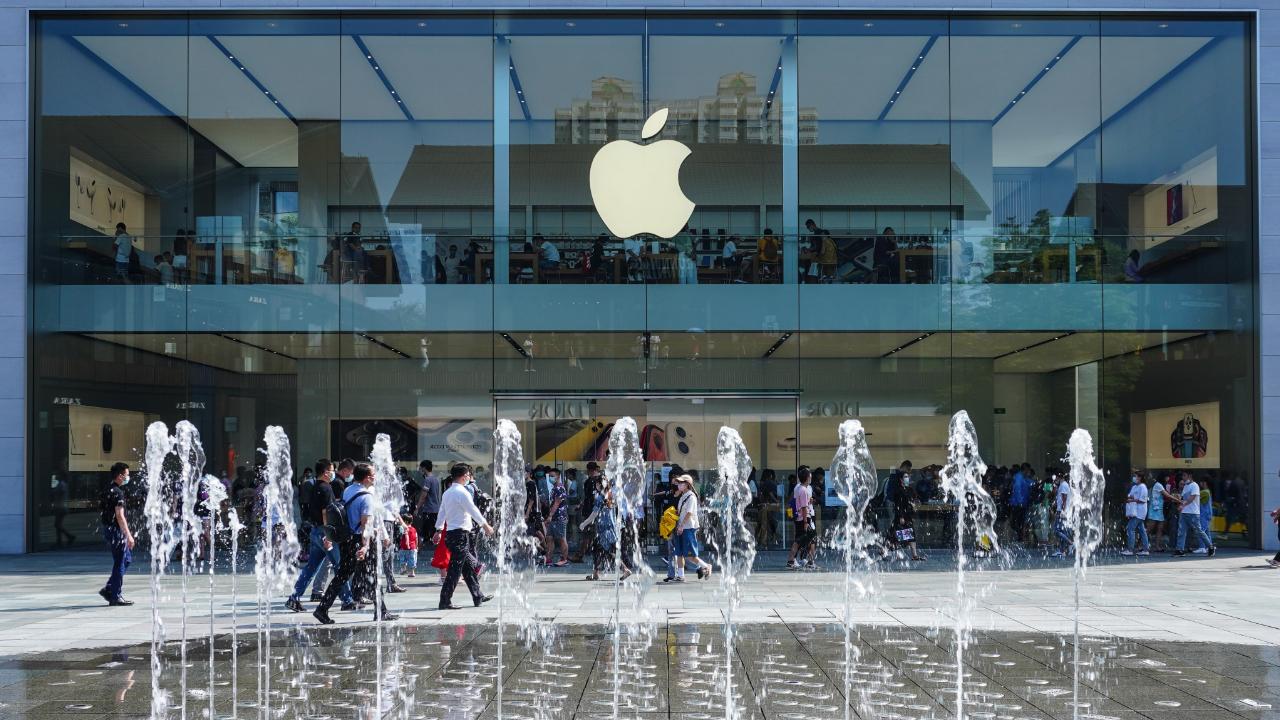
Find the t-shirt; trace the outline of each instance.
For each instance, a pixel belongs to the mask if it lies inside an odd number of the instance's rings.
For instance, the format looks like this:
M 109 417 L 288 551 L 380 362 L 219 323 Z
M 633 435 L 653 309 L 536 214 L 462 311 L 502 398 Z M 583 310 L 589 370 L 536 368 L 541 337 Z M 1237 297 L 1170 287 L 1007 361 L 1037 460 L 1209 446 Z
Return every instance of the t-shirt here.
M 691 491 L 685 493 L 680 497 L 677 511 L 679 515 L 677 530 L 682 531 L 689 529 L 695 529 L 699 528 L 698 505 L 697 496 Z
M 441 483 L 439 478 L 432 472 L 426 474 L 422 481 L 422 488 L 425 495 L 422 501 L 422 512 L 427 513 L 438 513 L 441 499 Z
M 308 520 L 314 525 L 318 527 L 326 524 L 326 510 L 331 505 L 335 498 L 332 486 L 327 482 L 317 481 L 311 491 L 307 509 Z
M 810 512 L 812 500 L 812 491 L 811 487 L 800 484 L 795 487 L 794 495 L 796 512 L 795 516 L 797 520 L 806 520 Z
M 1027 505 L 1030 500 L 1030 482 L 1024 474 L 1020 471 L 1015 474 L 1011 485 L 1010 500 L 1010 505 L 1016 507 L 1023 507 Z
M 543 243 L 540 250 L 541 260 L 548 263 L 558 263 L 560 260 L 560 254 L 558 248 L 552 243 L 548 241 Z
M 552 522 L 567 522 L 568 512 L 567 504 L 568 494 L 563 484 L 557 484 L 552 488 L 550 497 L 552 506 L 556 506 L 556 508 L 552 515 Z M 558 500 L 560 505 L 555 505 Z
M 1200 488 L 1196 482 L 1192 481 L 1184 485 L 1181 492 L 1181 497 L 1183 501 L 1183 505 L 1181 509 L 1181 514 L 1194 514 L 1198 516 L 1200 513 Z
M 1126 517 L 1133 518 L 1145 519 L 1147 512 L 1147 504 L 1149 497 L 1148 489 L 1142 482 L 1132 483 L 1127 500 L 1132 501 L 1126 503 Z
M 541 525 L 542 521 L 542 514 L 537 495 L 538 495 L 537 481 L 531 479 L 527 479 L 525 485 L 525 490 L 526 496 L 525 501 L 526 505 L 530 510 L 526 517 L 528 525 Z
M 360 533 L 360 519 L 371 513 L 371 496 L 366 487 L 358 483 L 353 483 L 343 492 L 343 500 L 346 505 L 347 521 L 351 532 Z
M 731 240 L 725 243 L 722 253 L 724 258 L 732 258 L 737 252 L 736 244 Z
M 1065 512 L 1070 503 L 1072 490 L 1068 480 L 1063 479 L 1058 486 L 1057 492 L 1056 507 L 1059 512 Z
M 120 486 L 111 481 L 103 492 L 100 505 L 101 513 L 101 524 L 112 527 L 117 525 L 115 516 L 117 507 L 126 507 L 125 496 Z
M 122 233 L 115 238 L 116 256 L 116 262 L 121 263 L 125 263 L 129 262 L 130 257 L 132 250 L 132 238 L 126 233 Z

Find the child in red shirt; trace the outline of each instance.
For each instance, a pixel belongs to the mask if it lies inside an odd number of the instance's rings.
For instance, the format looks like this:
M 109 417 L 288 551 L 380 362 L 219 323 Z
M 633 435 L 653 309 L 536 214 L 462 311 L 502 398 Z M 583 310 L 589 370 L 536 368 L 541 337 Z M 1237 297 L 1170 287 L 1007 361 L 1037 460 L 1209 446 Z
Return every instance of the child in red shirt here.
M 405 515 L 404 520 L 406 528 L 402 534 L 399 543 L 399 551 L 402 573 L 411 578 L 416 577 L 416 568 L 418 561 L 419 538 L 410 518 Z

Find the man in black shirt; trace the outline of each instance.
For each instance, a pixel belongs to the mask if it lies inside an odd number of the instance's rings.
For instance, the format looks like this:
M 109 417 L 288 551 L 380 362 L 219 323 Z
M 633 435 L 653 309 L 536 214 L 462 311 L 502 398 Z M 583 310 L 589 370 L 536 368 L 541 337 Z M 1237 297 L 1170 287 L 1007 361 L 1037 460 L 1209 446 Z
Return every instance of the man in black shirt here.
M 602 474 L 598 463 L 591 461 L 586 464 L 587 476 L 583 484 L 580 508 L 578 521 L 584 520 L 590 515 L 594 507 L 595 497 L 602 481 Z M 575 563 L 580 562 L 591 550 L 594 545 L 595 535 L 593 530 L 583 530 L 580 534 L 578 553 L 569 560 Z
M 326 512 L 335 499 L 332 483 L 334 476 L 333 464 L 328 459 L 319 459 L 315 466 L 315 479 L 314 486 L 309 494 L 309 503 L 302 509 L 310 525 L 310 553 L 308 563 L 300 573 L 293 593 L 285 603 L 286 607 L 295 612 L 304 612 L 300 599 L 313 579 L 317 579 L 316 588 L 323 587 L 318 580 L 318 572 L 324 562 L 328 561 L 332 568 L 337 568 L 341 560 L 341 552 L 337 543 L 333 542 L 332 531 L 326 520 Z M 344 583 L 338 592 L 344 610 L 353 610 L 357 607 L 351 594 L 348 582 Z M 318 601 L 320 593 L 313 592 L 311 600 Z
M 111 549 L 113 561 L 113 567 L 109 580 L 99 593 L 111 606 L 127 606 L 135 603 L 122 597 L 123 578 L 132 560 L 131 551 L 135 544 L 135 539 L 130 530 L 125 512 L 126 502 L 122 486 L 129 481 L 129 469 L 126 464 L 117 462 L 111 468 L 111 481 L 105 489 L 101 499 L 101 521 L 103 536 Z

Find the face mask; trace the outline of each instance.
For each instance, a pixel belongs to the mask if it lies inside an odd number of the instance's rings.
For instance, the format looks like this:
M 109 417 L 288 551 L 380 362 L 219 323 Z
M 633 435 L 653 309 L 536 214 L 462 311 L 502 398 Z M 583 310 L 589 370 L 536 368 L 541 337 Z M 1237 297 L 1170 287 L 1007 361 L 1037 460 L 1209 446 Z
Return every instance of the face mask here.
M 121 485 L 129 485 L 131 478 L 130 473 L 126 472 L 123 477 L 123 481 L 122 481 Z

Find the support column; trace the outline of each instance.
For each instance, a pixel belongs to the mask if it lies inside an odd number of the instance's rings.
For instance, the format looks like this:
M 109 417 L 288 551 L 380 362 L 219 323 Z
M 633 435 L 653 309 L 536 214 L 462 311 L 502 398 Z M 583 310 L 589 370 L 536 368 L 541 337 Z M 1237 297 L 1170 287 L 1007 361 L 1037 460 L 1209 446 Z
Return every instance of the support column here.
M 493 58 L 493 90 L 492 94 L 493 140 L 493 223 L 494 283 L 507 283 L 509 278 L 510 193 L 510 174 L 509 157 L 510 135 L 509 81 L 511 67 L 509 39 L 502 35 L 495 35 Z
M 783 283 L 794 284 L 798 282 L 799 231 L 798 212 L 798 66 L 796 37 L 793 33 L 784 39 L 781 54 L 782 70 L 780 88 L 782 100 L 782 206 L 783 228 Z

